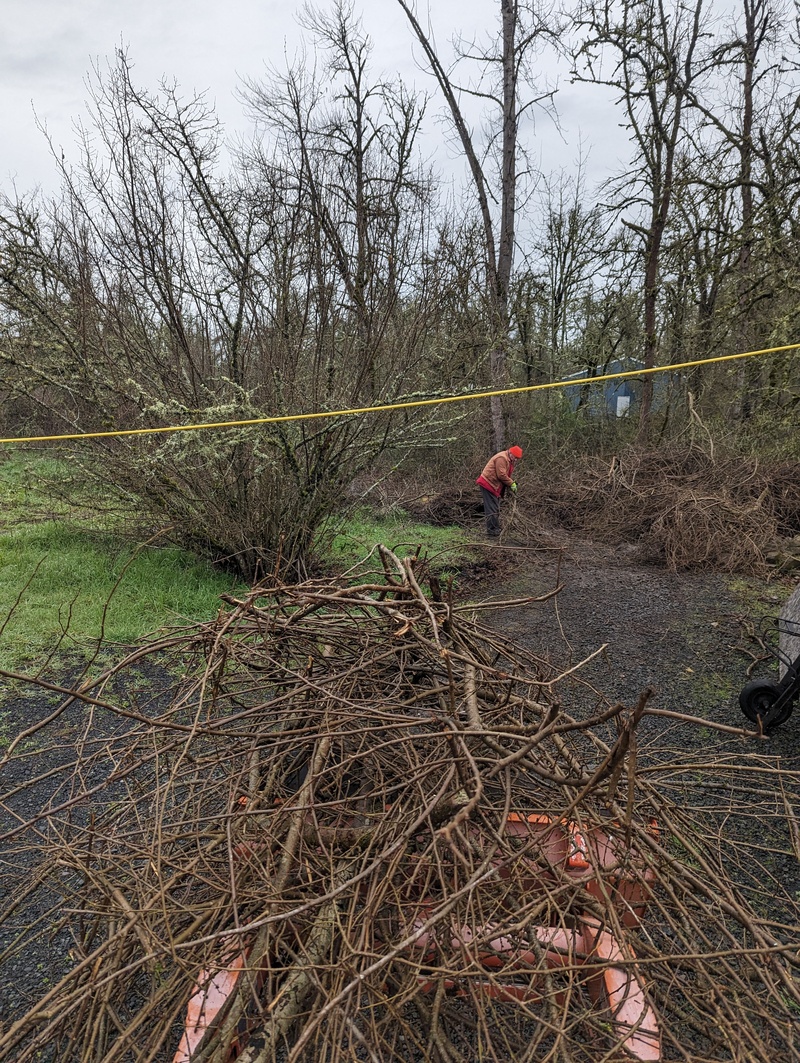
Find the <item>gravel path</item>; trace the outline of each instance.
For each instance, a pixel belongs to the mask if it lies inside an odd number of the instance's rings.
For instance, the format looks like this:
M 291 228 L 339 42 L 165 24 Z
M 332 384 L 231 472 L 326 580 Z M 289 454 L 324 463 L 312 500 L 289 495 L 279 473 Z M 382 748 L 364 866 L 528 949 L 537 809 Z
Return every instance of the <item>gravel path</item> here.
M 539 553 L 532 562 L 530 552 L 513 548 L 508 552 L 515 564 L 515 574 L 490 587 L 488 597 L 505 600 L 546 592 L 560 582 L 563 590 L 552 600 L 497 612 L 492 623 L 509 637 L 566 670 L 606 645 L 604 653 L 579 671 L 581 676 L 609 698 L 633 705 L 647 685 L 656 690 L 651 705 L 688 713 L 737 727 L 745 724 L 737 705 L 738 691 L 748 678 L 747 669 L 759 648 L 747 638 L 745 627 L 755 610 L 775 614 L 792 589 L 789 585 L 774 586 L 756 581 L 733 580 L 719 574 L 675 573 L 636 563 L 623 553 L 595 544 L 573 541 L 561 555 Z M 792 757 L 800 752 L 796 719 L 770 738 L 770 752 Z M 777 675 L 776 661 L 759 663 L 754 675 Z M 580 710 L 580 698 L 571 704 L 571 710 Z

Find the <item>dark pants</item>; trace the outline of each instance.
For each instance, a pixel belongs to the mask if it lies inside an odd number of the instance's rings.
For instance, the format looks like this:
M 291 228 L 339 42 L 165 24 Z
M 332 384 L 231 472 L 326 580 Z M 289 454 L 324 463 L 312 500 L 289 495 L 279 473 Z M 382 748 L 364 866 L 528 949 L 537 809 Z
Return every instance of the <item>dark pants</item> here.
M 479 485 L 483 503 L 486 531 L 487 536 L 492 537 L 498 537 L 501 531 L 499 518 L 500 506 L 500 498 L 495 495 L 484 487 Z

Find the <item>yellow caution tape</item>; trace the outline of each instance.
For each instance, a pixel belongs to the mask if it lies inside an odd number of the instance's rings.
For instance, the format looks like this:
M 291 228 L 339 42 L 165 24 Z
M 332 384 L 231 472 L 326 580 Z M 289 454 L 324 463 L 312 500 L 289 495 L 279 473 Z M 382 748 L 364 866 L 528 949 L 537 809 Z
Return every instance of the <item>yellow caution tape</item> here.
M 29 443 L 146 435 L 253 426 L 325 418 L 353 416 L 481 399 L 499 396 L 594 384 L 609 380 L 668 372 L 699 366 L 732 361 L 800 348 L 800 342 L 782 346 L 643 369 L 516 387 L 349 409 L 272 416 L 242 420 L 96 432 L 22 437 L 0 438 L 0 444 Z

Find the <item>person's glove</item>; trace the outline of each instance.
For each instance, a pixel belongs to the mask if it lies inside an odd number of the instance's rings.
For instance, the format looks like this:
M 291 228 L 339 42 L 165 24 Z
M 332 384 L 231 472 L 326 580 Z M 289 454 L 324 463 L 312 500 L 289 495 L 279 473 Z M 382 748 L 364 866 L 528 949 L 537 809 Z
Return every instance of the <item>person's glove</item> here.
M 511 483 L 510 489 L 513 494 L 517 494 L 518 487 L 517 483 L 515 481 Z

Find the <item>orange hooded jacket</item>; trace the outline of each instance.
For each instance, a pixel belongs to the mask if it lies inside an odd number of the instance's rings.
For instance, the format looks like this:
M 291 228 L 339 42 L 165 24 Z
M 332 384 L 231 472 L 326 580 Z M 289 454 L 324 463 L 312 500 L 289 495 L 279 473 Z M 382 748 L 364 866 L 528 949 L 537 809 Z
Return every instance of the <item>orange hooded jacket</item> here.
M 486 464 L 480 476 L 476 479 L 476 483 L 498 497 L 502 494 L 504 487 L 510 487 L 513 481 L 514 458 L 509 454 L 508 450 L 503 450 L 492 456 Z

